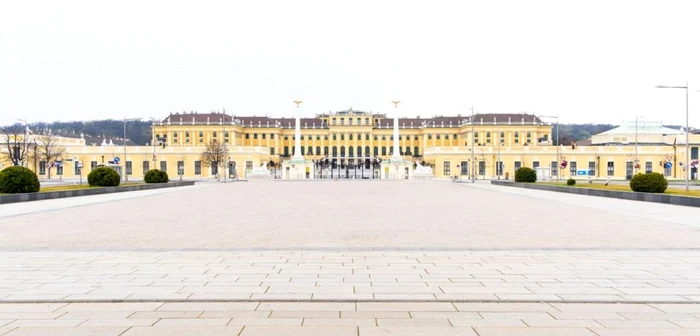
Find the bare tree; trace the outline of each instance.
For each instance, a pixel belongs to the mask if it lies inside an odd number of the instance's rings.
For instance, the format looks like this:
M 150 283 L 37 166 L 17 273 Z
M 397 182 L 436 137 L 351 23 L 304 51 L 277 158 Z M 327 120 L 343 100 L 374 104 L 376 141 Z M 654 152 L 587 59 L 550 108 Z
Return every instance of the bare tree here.
M 217 166 L 217 172 L 216 176 L 219 177 L 219 171 L 218 167 L 221 166 L 223 170 L 226 154 L 225 149 L 223 143 L 212 140 L 206 144 L 205 149 L 201 154 L 200 159 L 202 163 L 205 167 Z
M 40 161 L 44 161 L 47 165 L 48 175 L 48 179 L 52 178 L 51 177 L 51 172 L 52 164 L 56 161 L 61 158 L 65 151 L 64 147 L 60 146 L 56 138 L 49 135 L 45 135 L 38 138 L 37 145 L 37 156 Z
M 20 124 L 13 124 L 15 125 L 0 128 L 0 133 L 3 135 L 0 138 L 4 151 L 0 154 L 10 160 L 13 166 L 17 166 L 22 165 L 27 158 L 28 149 L 27 139 L 25 139 L 26 131 L 25 127 Z

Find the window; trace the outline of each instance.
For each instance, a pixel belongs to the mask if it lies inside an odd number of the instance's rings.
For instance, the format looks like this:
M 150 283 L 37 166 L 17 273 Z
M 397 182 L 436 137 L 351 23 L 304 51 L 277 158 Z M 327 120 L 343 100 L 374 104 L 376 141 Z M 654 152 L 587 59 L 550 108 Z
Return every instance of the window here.
M 266 134 L 264 133 L 261 134 L 261 139 L 266 139 Z
M 217 136 L 217 132 L 215 131 L 212 132 L 212 137 L 216 138 Z
M 369 141 L 369 133 L 366 133 L 365 136 L 365 140 L 368 141 Z
M 132 161 L 126 161 L 125 164 L 126 174 L 128 175 L 132 175 Z
M 285 135 L 284 138 L 285 141 L 289 140 L 287 135 Z
M 95 169 L 97 166 L 97 161 L 91 161 L 91 166 L 90 164 L 91 170 L 91 171 Z
M 275 155 L 275 149 L 274 147 L 270 147 L 270 155 Z
M 418 141 L 418 135 L 414 135 L 414 140 L 417 141 Z
M 345 157 L 346 155 L 345 146 L 341 146 L 340 149 L 340 155 L 341 157 Z
M 596 172 L 596 165 L 594 161 L 589 161 L 588 170 L 589 176 L 595 176 Z
M 479 134 L 478 132 L 474 132 L 474 142 L 475 144 L 479 144 Z
M 515 161 L 514 166 L 514 171 L 518 172 L 516 171 L 521 168 L 522 164 L 520 161 Z
M 699 147 L 692 147 L 690 152 L 691 160 L 698 160 L 699 156 Z
M 253 134 L 253 139 L 258 139 L 258 134 L 256 133 Z
M 143 174 L 144 174 L 150 170 L 150 161 L 144 160 L 142 163 L 142 168 Z
M 526 143 L 529 143 L 527 144 L 531 143 L 531 132 L 527 131 L 529 132 L 526 132 Z
M 305 154 L 309 155 L 313 155 L 313 150 L 312 146 L 308 146 L 307 149 L 307 153 Z
M 491 132 L 486 132 L 486 143 L 491 143 Z
M 246 133 L 245 135 L 245 139 L 250 139 L 250 134 Z
M 317 141 L 320 141 L 320 135 L 317 135 L 316 138 Z
M 174 131 L 173 134 L 174 141 L 177 141 L 178 133 L 179 132 Z
M 212 161 L 211 164 L 211 175 L 215 175 L 218 174 L 218 162 L 216 161 Z
M 332 138 L 334 141 L 337 140 L 337 135 L 334 133 L 332 137 Z
M 460 171 L 460 175 L 469 175 L 468 170 L 469 172 L 469 165 L 468 161 L 462 161 L 460 165 L 461 170 Z
M 501 131 L 500 134 L 500 141 L 502 144 L 505 143 L 505 132 Z
M 515 132 L 514 135 L 514 143 L 518 144 L 519 142 L 519 132 Z
M 499 176 L 503 175 L 503 162 L 501 161 L 497 161 L 496 170 L 496 175 Z
M 453 134 L 453 140 L 457 140 L 458 136 L 457 134 Z
M 349 148 L 348 146 L 348 156 L 350 157 L 354 157 L 354 147 L 350 146 Z M 352 120 L 351 118 L 350 120 Z
M 645 172 L 647 173 L 651 173 L 652 171 L 652 162 L 646 162 L 645 165 Z
M 365 146 L 364 156 L 365 155 L 367 157 L 371 156 L 370 155 L 370 148 L 369 146 Z
M 614 162 L 608 162 L 607 165 L 607 175 L 610 176 L 614 176 Z
M 333 146 L 332 149 L 332 155 L 333 157 L 337 157 L 338 155 L 338 153 L 337 146 Z
M 577 174 L 577 163 L 575 162 L 569 162 L 570 172 L 570 176 L 576 176 Z
M 374 146 L 373 149 L 373 156 L 375 156 L 375 157 L 379 155 L 379 150 L 378 146 Z
M 329 148 L 328 146 L 324 146 L 324 155 L 328 155 L 329 153 Z
M 486 174 L 486 162 L 484 161 L 479 161 L 478 166 L 478 174 L 482 176 Z
M 551 176 L 558 176 L 558 165 L 557 161 L 552 161 L 551 164 Z
M 411 150 L 410 146 L 406 146 L 405 149 L 404 154 L 407 155 L 411 155 Z
M 369 118 L 365 118 L 365 125 L 367 125 L 371 122 L 369 122 Z
M 270 134 L 270 139 L 275 139 L 275 134 L 273 133 Z
M 284 152 L 283 150 L 284 156 L 289 156 L 289 146 L 284 146 Z
M 441 138 L 440 134 L 437 134 L 436 137 L 437 140 L 440 140 Z
M 328 140 L 328 135 L 324 135 L 324 140 L 328 141 L 326 140 Z
M 353 140 L 353 135 L 351 132 L 349 135 L 349 140 Z
M 188 131 L 185 132 L 185 137 L 188 138 L 190 137 L 190 132 Z
M 177 171 L 179 176 L 185 175 L 185 172 L 184 161 L 178 161 L 177 164 Z
M 539 161 L 533 161 L 533 169 L 535 169 L 539 168 L 540 164 L 539 165 Z
M 39 164 L 39 175 L 45 175 L 46 173 L 46 162 L 44 161 L 40 161 Z
M 300 140 L 303 141 L 304 140 L 304 136 L 302 135 L 300 135 Z
M 375 142 L 376 141 L 378 140 L 378 136 L 376 135 L 375 134 L 373 138 Z
M 160 161 L 160 170 L 166 172 L 167 172 L 167 161 Z
M 203 137 L 203 131 L 199 131 L 199 137 Z
M 61 161 L 56 168 L 56 174 L 59 175 L 63 175 L 63 164 Z
M 381 155 L 383 156 L 387 155 L 387 153 L 386 146 L 382 146 Z
M 419 156 L 419 148 L 418 146 L 414 146 L 414 150 L 413 155 L 415 156 Z
M 443 164 L 443 175 L 445 176 L 449 176 L 451 175 L 450 166 L 450 161 L 444 161 Z
M 321 148 L 322 147 L 318 146 L 316 148 L 316 155 L 320 156 L 321 154 Z
M 386 140 L 386 136 L 384 135 L 383 134 L 381 139 L 382 141 Z

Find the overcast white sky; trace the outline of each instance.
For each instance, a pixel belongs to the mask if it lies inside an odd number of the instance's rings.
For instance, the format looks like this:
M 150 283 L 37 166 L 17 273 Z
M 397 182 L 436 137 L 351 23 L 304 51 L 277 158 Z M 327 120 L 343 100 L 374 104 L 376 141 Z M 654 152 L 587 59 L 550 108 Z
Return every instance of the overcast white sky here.
M 544 115 L 560 115 L 561 123 L 578 122 L 615 123 L 638 116 L 671 124 L 685 123 L 685 91 L 653 88 L 656 84 L 683 85 L 690 81 L 690 123 L 700 127 L 700 5 L 698 1 L 306 1 L 24 1 L 0 1 L 0 124 L 14 123 L 18 118 L 34 121 L 73 120 L 132 117 L 165 117 L 171 111 L 209 111 L 222 109 L 240 115 L 293 116 L 295 99 L 303 100 L 301 112 L 307 115 L 344 109 L 391 112 L 391 100 L 402 100 L 401 115 L 422 116 L 468 114 L 470 106 L 483 113 L 515 113 L 524 111 Z

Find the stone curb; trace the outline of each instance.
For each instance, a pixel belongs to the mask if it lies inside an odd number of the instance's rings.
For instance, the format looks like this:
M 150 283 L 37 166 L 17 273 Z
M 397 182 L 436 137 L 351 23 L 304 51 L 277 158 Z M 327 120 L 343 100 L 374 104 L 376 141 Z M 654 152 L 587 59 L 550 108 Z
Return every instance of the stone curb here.
M 138 185 L 118 187 L 105 187 L 84 189 L 46 192 L 0 195 L 0 204 L 4 204 L 43 200 L 64 198 L 96 195 L 123 192 L 147 190 L 187 186 L 191 186 L 196 183 L 193 181 L 173 181 L 173 182 Z
M 662 194 L 617 191 L 609 190 L 593 189 L 582 187 L 576 187 L 556 186 L 531 183 L 523 183 L 504 181 L 492 180 L 490 184 L 501 186 L 516 187 L 530 189 L 559 192 L 591 196 L 603 197 L 639 201 L 649 202 L 696 207 L 700 207 L 700 197 L 695 197 L 681 196 Z

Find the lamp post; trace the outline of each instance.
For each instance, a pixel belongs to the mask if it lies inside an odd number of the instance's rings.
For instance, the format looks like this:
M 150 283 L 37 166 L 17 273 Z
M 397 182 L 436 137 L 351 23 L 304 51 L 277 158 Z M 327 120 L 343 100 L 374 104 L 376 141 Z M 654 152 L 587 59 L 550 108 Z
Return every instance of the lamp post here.
M 126 133 L 126 123 L 129 121 L 137 121 L 142 119 L 140 118 L 132 118 L 128 119 L 124 117 L 123 120 L 123 136 L 124 156 L 124 169 L 123 174 L 125 183 L 126 182 L 128 182 L 128 175 L 126 171 L 127 159 L 127 154 Z
M 635 118 L 635 150 L 634 167 L 633 165 L 634 170 L 634 174 L 636 175 L 641 167 L 640 165 L 638 169 L 639 162 L 638 155 L 638 120 L 643 117 L 637 116 Z
M 475 137 L 474 130 L 474 108 L 472 105 L 471 110 L 471 115 L 470 119 L 471 127 L 471 140 L 470 138 L 471 146 L 471 157 L 470 161 L 471 165 L 471 179 L 472 183 L 475 183 L 475 179 L 476 177 L 475 173 L 476 165 L 475 167 L 474 146 L 474 141 Z
M 689 171 L 690 173 L 689 166 L 690 157 L 689 140 L 689 129 L 688 106 L 688 91 L 689 87 L 687 81 L 685 86 L 675 86 L 657 85 L 656 88 L 685 89 L 686 93 L 686 112 L 685 143 L 686 158 L 685 161 L 685 187 L 686 191 L 689 191 Z
M 150 119 L 152 123 L 151 127 L 152 135 L 152 139 L 151 143 L 152 147 L 152 155 L 153 167 L 150 169 L 156 169 L 156 148 L 155 144 L 156 140 L 155 133 L 155 129 L 154 129 L 156 121 L 154 117 L 150 117 Z
M 542 118 L 555 118 L 556 120 L 556 129 L 555 129 L 557 141 L 556 148 L 556 156 L 557 178 L 557 183 L 559 183 L 560 179 L 561 172 L 560 171 L 560 164 L 559 159 L 560 161 L 559 146 L 560 148 L 559 139 L 559 118 L 558 114 L 555 116 L 539 116 Z
M 23 146 L 23 153 L 21 156 L 25 157 L 24 158 L 24 162 L 21 164 L 24 168 L 25 164 L 28 169 L 29 165 L 27 158 L 28 138 L 28 132 L 27 119 L 17 119 L 18 121 L 22 121 L 24 124 L 24 134 L 22 142 Z M 8 137 L 8 141 L 9 143 L 9 139 Z

